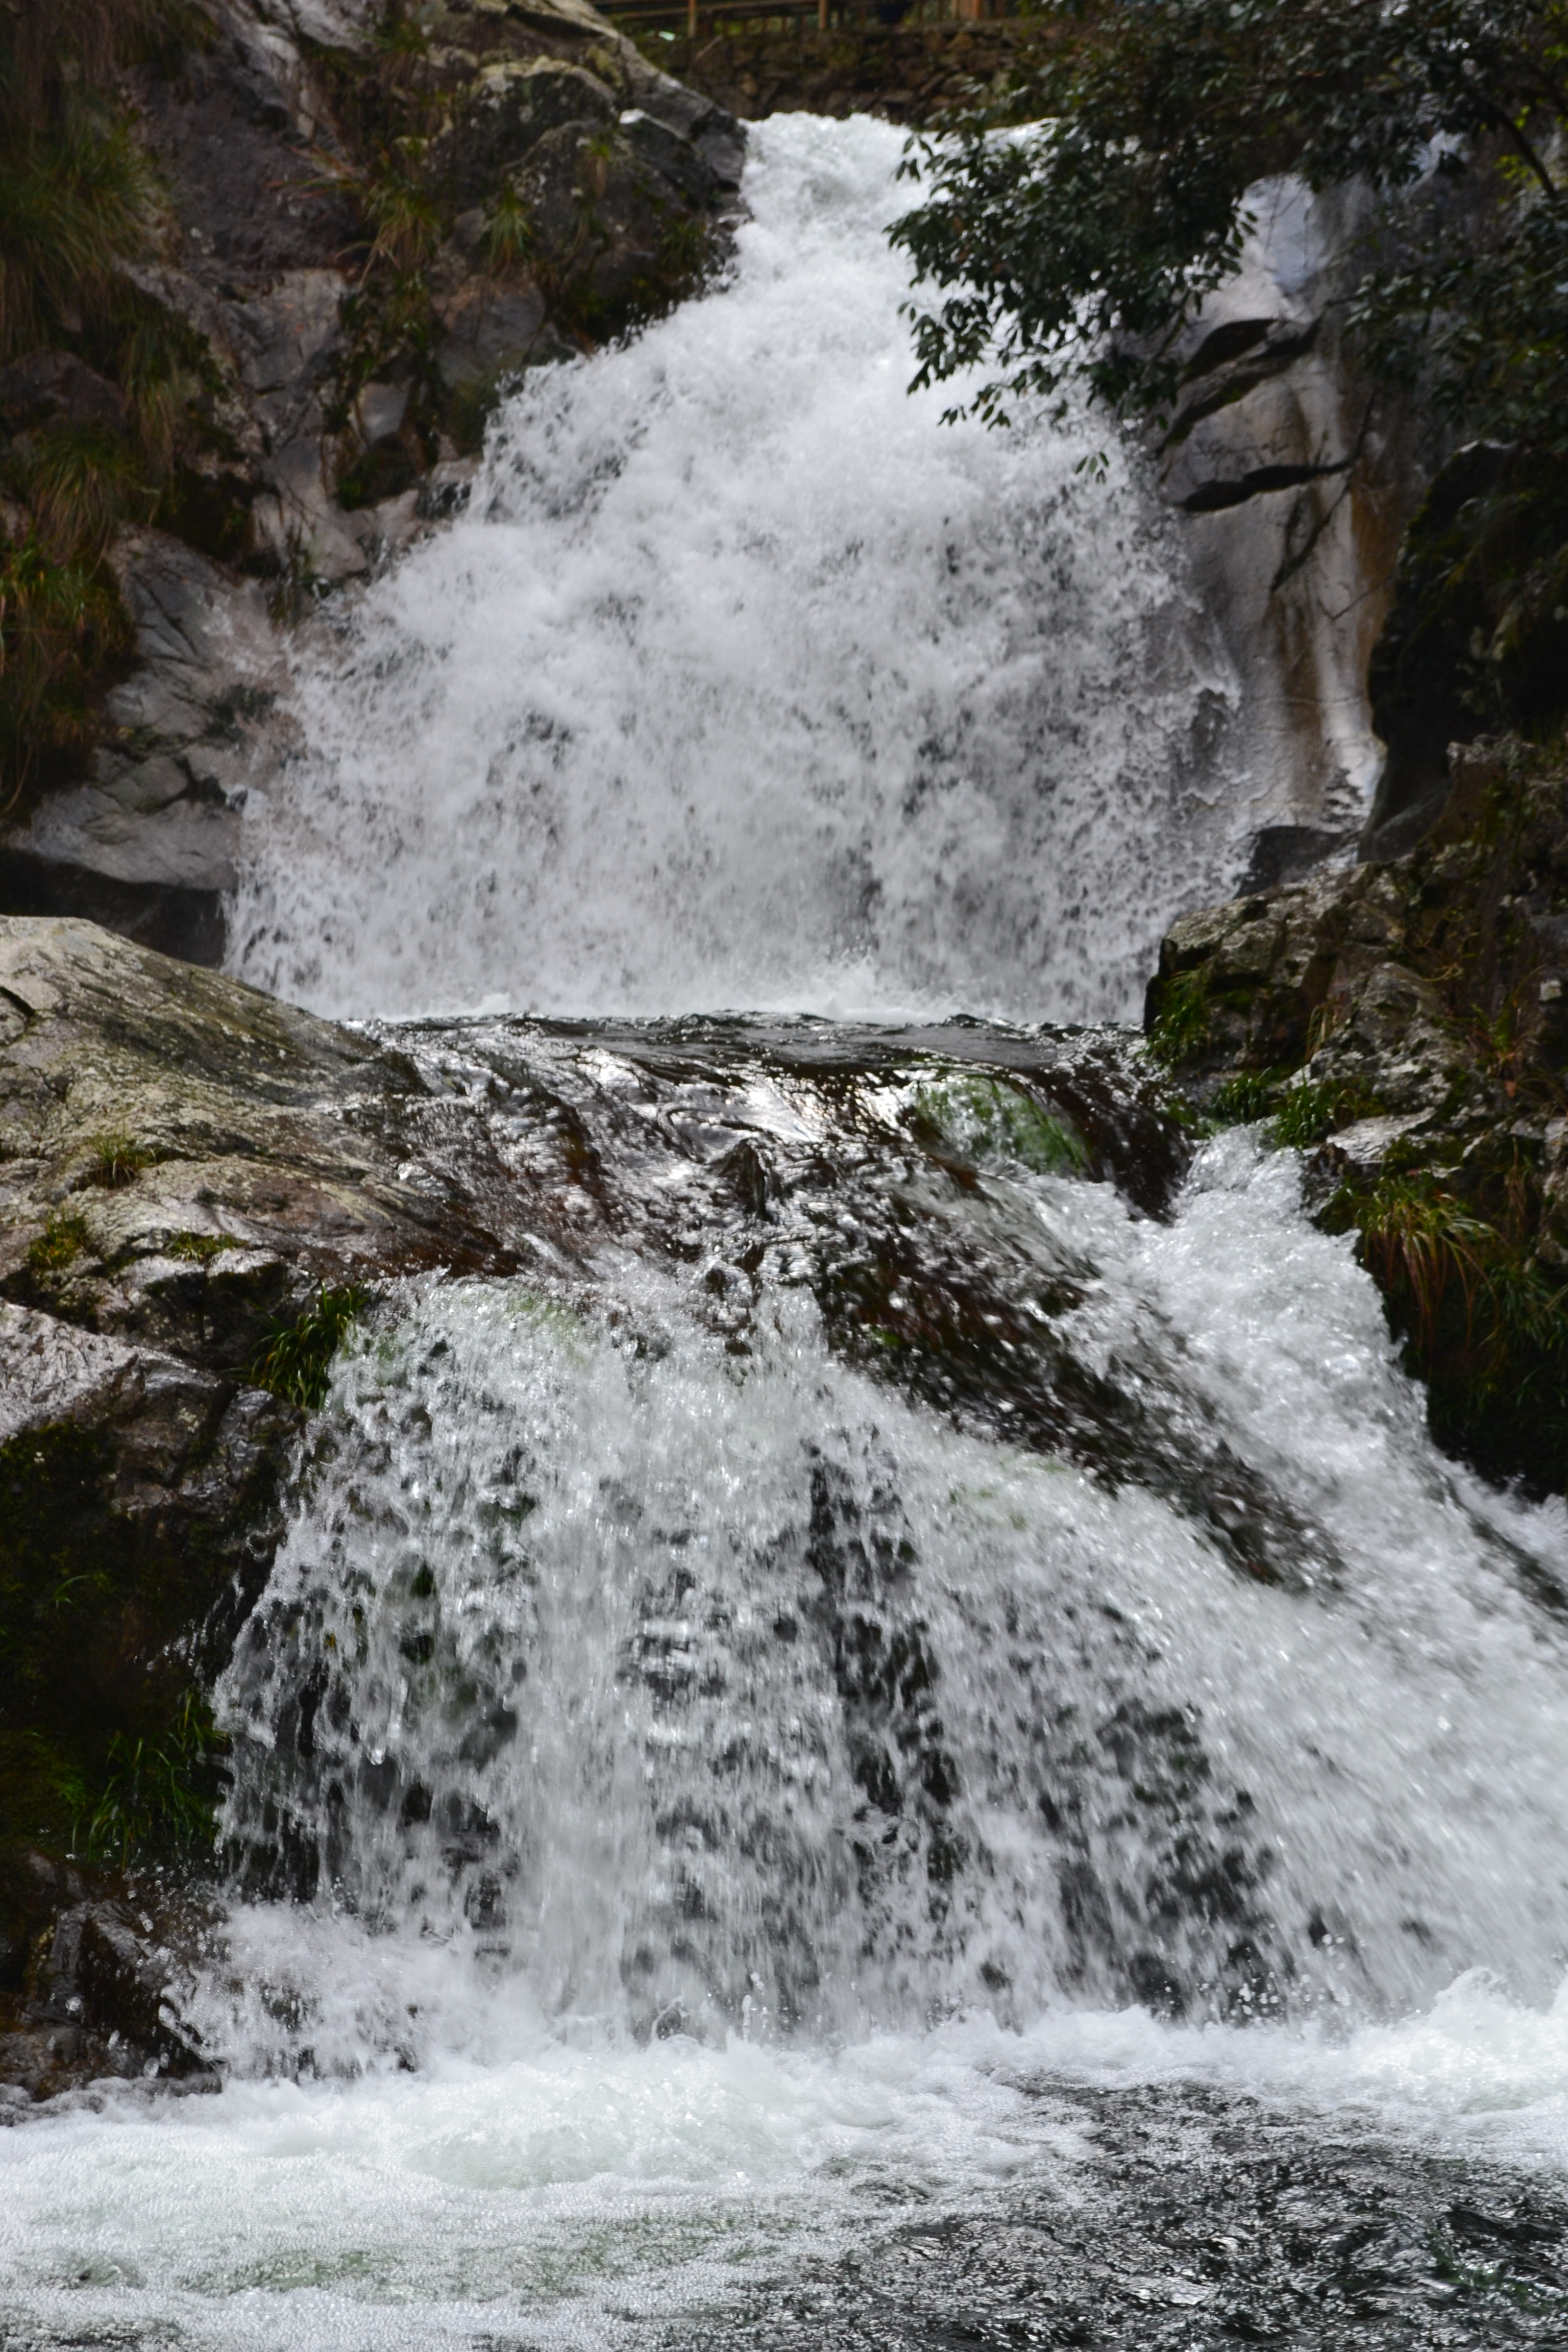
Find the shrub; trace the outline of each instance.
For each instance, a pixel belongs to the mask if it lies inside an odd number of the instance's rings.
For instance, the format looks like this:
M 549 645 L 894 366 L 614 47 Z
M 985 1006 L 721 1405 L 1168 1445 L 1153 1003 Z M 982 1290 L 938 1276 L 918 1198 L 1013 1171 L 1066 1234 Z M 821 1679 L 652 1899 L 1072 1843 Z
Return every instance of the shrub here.
M 1376 232 L 1364 239 L 1344 316 L 1352 348 L 1380 383 L 1426 401 L 1455 445 L 1463 478 L 1413 538 L 1377 705 L 1388 705 L 1447 693 L 1457 707 L 1439 713 L 1439 754 L 1468 711 L 1470 724 L 1554 715 L 1568 699 L 1568 0 L 1138 0 L 1138 5 L 1058 5 L 1049 41 L 1031 45 L 1005 85 L 950 131 L 912 140 L 903 165 L 924 196 L 892 229 L 933 299 L 914 315 L 919 387 L 981 371 L 967 406 L 994 424 L 1025 394 L 1063 398 L 1076 382 L 1120 415 L 1172 428 L 1185 392 L 1184 332 L 1209 295 L 1236 273 L 1251 224 L 1247 191 L 1263 177 L 1293 171 L 1316 190 L 1363 181 L 1387 199 Z M 1490 478 L 1480 480 L 1475 450 L 1491 451 Z

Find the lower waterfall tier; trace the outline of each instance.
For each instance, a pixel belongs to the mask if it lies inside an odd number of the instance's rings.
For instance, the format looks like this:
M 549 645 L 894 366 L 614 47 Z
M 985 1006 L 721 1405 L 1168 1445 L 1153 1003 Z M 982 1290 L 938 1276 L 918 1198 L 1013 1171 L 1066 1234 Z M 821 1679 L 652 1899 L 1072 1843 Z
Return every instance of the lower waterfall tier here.
M 311 1906 L 296 1981 L 279 2003 L 275 1914 L 231 1925 L 239 2011 L 208 1986 L 202 2030 L 244 2070 L 419 2063 L 510 1998 L 568 2034 L 838 2037 L 974 2011 L 1025 2026 L 1068 2002 L 1219 2019 L 1396 2016 L 1485 1965 L 1531 2002 L 1552 1997 L 1568 1936 L 1562 1515 L 1489 1495 L 1435 1454 L 1367 1279 L 1300 1211 L 1298 1161 L 1239 1130 L 1203 1147 L 1177 1191 L 1144 1078 L 1118 1040 L 949 1031 L 963 1056 L 817 1024 L 564 1031 L 498 1022 L 404 1036 L 492 1096 L 491 1135 L 553 1210 L 525 1280 L 412 1283 L 342 1365 L 283 1550 L 221 1694 L 236 1772 L 226 1833 L 248 1895 Z M 371 1974 L 331 1959 L 339 1914 Z M 419 1990 L 403 2000 L 393 1948 L 409 1951 Z
M 1568 2305 L 1568 2074 L 1562 1511 L 1519 1507 L 1458 1475 L 1431 1448 L 1366 1276 L 1300 1213 L 1296 1160 L 1237 1131 L 1183 1158 L 1128 1040 L 963 1029 L 897 1038 L 805 1023 L 591 1030 L 495 1022 L 394 1033 L 454 1111 L 459 1095 L 548 1211 L 526 1279 L 416 1280 L 389 1291 L 338 1367 L 270 1586 L 219 1697 L 235 1745 L 227 1828 L 237 1876 L 178 1996 L 224 2082 L 217 2096 L 105 2084 L 0 2136 L 0 2324 L 15 2343 L 401 2352 L 539 2345 L 853 2352 L 1036 2342 L 1201 2352 L 1217 2337 L 1401 2352 L 1557 2339 Z

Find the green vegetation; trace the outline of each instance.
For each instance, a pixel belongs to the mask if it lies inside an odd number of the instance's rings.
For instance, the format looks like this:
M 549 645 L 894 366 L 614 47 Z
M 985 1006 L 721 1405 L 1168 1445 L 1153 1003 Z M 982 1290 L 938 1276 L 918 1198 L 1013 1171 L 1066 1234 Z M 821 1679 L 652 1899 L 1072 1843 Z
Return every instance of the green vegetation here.
M 1246 193 L 1263 176 L 1293 171 L 1318 191 L 1360 180 L 1385 200 L 1358 257 L 1345 324 L 1351 351 L 1379 386 L 1415 397 L 1464 449 L 1438 482 L 1407 547 L 1395 614 L 1373 683 L 1385 737 L 1398 716 L 1448 735 L 1556 714 L 1568 695 L 1568 0 L 1146 0 L 1116 7 L 1059 0 L 1045 9 L 1053 38 L 1030 46 L 1004 89 L 946 132 L 913 140 L 904 168 L 924 197 L 892 231 L 938 299 L 915 317 L 920 385 L 983 371 L 971 407 L 994 424 L 1025 394 L 1061 398 L 1076 381 L 1116 415 L 1175 432 L 1194 377 L 1206 379 L 1189 416 L 1247 387 L 1206 381 L 1247 344 L 1192 352 L 1188 329 L 1204 299 L 1235 271 L 1249 226 Z M 1446 707 L 1433 717 L 1424 708 L 1436 680 Z
M 17 0 L 0 21 L 0 358 L 84 331 L 111 317 L 116 300 L 115 266 L 120 257 L 145 248 L 153 194 L 144 159 L 108 96 L 115 68 L 149 32 L 156 11 L 147 0 Z
M 1449 235 L 1441 218 L 1406 223 L 1409 245 L 1365 278 L 1357 315 L 1382 356 L 1436 366 L 1447 396 L 1490 396 L 1515 426 L 1545 420 L 1561 399 L 1568 357 L 1549 348 L 1563 317 L 1561 184 L 1542 157 L 1568 112 L 1568 10 L 1560 0 L 1423 0 L 1419 7 L 1368 5 L 1368 0 L 1148 0 L 1113 9 L 1064 0 L 1047 10 L 1058 37 L 1029 50 L 999 95 L 947 133 L 918 138 L 904 168 L 931 192 L 893 231 L 927 280 L 953 292 L 916 321 L 921 383 L 988 363 L 1001 373 L 975 396 L 982 414 L 1001 417 L 1006 399 L 1029 390 L 1055 394 L 1075 377 L 1121 413 L 1170 415 L 1183 385 L 1179 335 L 1208 294 L 1234 272 L 1250 224 L 1246 194 L 1263 175 L 1293 170 L 1317 190 L 1361 177 L 1384 192 L 1407 189 L 1429 172 L 1433 141 L 1446 142 L 1439 168 L 1447 182 L 1477 173 L 1519 205 L 1483 242 Z M 1476 326 L 1504 337 L 1479 351 Z M 1025 135 L 998 141 L 994 131 L 1021 125 Z
M 319 57 L 354 158 L 335 163 L 323 183 L 345 195 L 365 226 L 362 274 L 342 311 L 352 347 L 335 387 L 328 420 L 342 448 L 337 496 L 351 508 L 401 492 L 435 457 L 443 432 L 463 449 L 476 449 L 505 379 L 448 383 L 437 364 L 443 336 L 432 289 L 432 267 L 461 222 L 468 223 L 468 257 L 494 274 L 524 268 L 542 293 L 550 321 L 578 341 L 598 342 L 665 310 L 700 283 L 713 263 L 710 223 L 668 206 L 651 268 L 608 297 L 595 287 L 595 268 L 615 241 L 604 202 L 607 183 L 626 161 L 613 127 L 585 136 L 578 148 L 568 230 L 558 221 L 542 234 L 528 174 L 499 161 L 481 193 L 474 185 L 472 120 L 454 119 L 453 58 L 417 12 L 393 0 L 369 58 Z M 353 432 L 354 404 L 366 383 L 388 381 L 407 386 L 408 404 L 400 431 L 365 451 Z M 657 217 L 667 206 L 649 181 L 643 197 Z M 584 63 L 616 79 L 615 65 L 591 55 Z
M 195 336 L 139 292 L 124 268 L 154 250 L 162 201 L 155 176 L 114 95 L 115 73 L 125 61 L 174 37 L 186 21 L 176 0 L 19 0 L 0 13 L 0 811 L 10 808 L 89 747 L 97 730 L 95 705 L 132 638 L 107 556 L 115 531 L 126 521 L 170 520 L 178 509 L 181 459 L 205 433 L 201 412 L 209 389 Z
M 167 1245 L 166 1255 L 176 1259 L 205 1264 L 220 1254 L 243 1247 L 238 1240 L 230 1235 L 182 1232 L 173 1236 Z
M 119 1190 L 130 1185 L 145 1168 L 154 1163 L 157 1155 L 151 1148 L 139 1144 L 122 1130 L 113 1130 L 89 1139 L 88 1183 L 105 1190 Z
M 1395 1329 L 1406 1343 L 1408 1365 L 1427 1385 L 1431 1425 L 1438 1442 L 1463 1451 L 1494 1471 L 1523 1475 L 1535 1486 L 1561 1488 L 1568 1473 L 1568 1285 L 1553 1281 L 1533 1254 L 1530 1240 L 1475 1214 L 1450 1189 L 1440 1170 L 1386 1168 L 1369 1192 L 1342 1187 L 1327 1206 L 1330 1228 L 1357 1232 L 1361 1257 L 1380 1285 Z
M 89 1246 L 86 1225 L 79 1215 L 67 1212 L 57 1212 L 48 1218 L 44 1233 L 29 1245 L 26 1264 L 33 1274 L 46 1276 L 63 1272 Z
M 1269 1138 L 1279 1148 L 1312 1149 L 1335 1129 L 1375 1114 L 1380 1106 L 1354 1087 L 1331 1081 L 1298 1080 L 1279 1089 Z
M 169 1541 L 166 1515 L 125 1507 L 122 1458 L 113 1432 L 63 1424 L 30 1429 L 0 1449 L 0 1842 L 18 1834 L 58 1850 L 73 1843 L 105 1857 L 197 1855 L 208 1834 L 218 1747 L 203 1704 L 191 1687 L 201 1669 L 192 1651 L 193 1632 L 224 1609 L 245 1556 L 244 1526 L 270 1499 L 275 1471 L 258 1461 L 226 1524 L 188 1512 L 178 1543 Z
M 1552 1493 L 1568 1487 L 1568 1006 L 1558 962 L 1568 901 L 1568 742 L 1497 739 L 1474 751 L 1460 774 L 1464 814 L 1403 860 L 1354 871 L 1310 902 L 1280 900 L 1277 963 L 1260 970 L 1250 909 L 1238 906 L 1202 962 L 1162 983 L 1185 1021 L 1171 1024 L 1191 1051 L 1172 1109 L 1198 1133 L 1238 1121 L 1259 1123 L 1265 1143 L 1318 1153 L 1304 1171 L 1308 1196 L 1331 1229 L 1353 1234 L 1414 1371 L 1426 1383 L 1434 1434 L 1489 1475 Z M 1335 1154 L 1334 1131 L 1397 1110 L 1394 1138 L 1378 1154 Z M 1420 1034 L 1416 1043 L 1387 1010 L 1403 1001 Z M 1201 1003 L 1211 1010 L 1206 1032 L 1187 1015 Z M 1374 913 L 1373 945 L 1363 916 Z
M 911 1109 L 915 1128 L 968 1160 L 1016 1164 L 1037 1173 L 1076 1174 L 1088 1164 L 1089 1150 L 1072 1124 L 1059 1114 L 1046 1111 L 1025 1089 L 1004 1080 L 977 1074 L 963 1074 L 921 1085 L 916 1090 Z
M 1244 1071 L 1225 1081 L 1215 1091 L 1209 1103 L 1209 1115 L 1214 1126 L 1222 1127 L 1253 1124 L 1266 1118 L 1273 1107 L 1282 1072 L 1275 1071 Z
M 171 1717 L 156 1735 L 142 1736 L 116 1730 L 107 1743 L 104 1775 L 89 1811 L 85 1809 L 73 1827 L 72 1844 L 89 1859 L 123 1867 L 153 1859 L 198 1860 L 211 1853 L 216 1839 L 216 1805 L 219 1790 L 218 1765 L 226 1748 L 203 1694 L 190 1686 L 182 1695 Z
M 314 1301 L 291 1321 L 270 1318 L 268 1335 L 252 1360 L 248 1375 L 256 1385 L 307 1411 L 318 1411 L 327 1394 L 331 1362 L 350 1328 L 363 1313 L 370 1295 L 363 1286 L 353 1284 L 321 1287 Z
M 1172 1070 L 1198 1056 L 1208 1041 L 1211 1028 L 1210 979 L 1206 965 L 1177 976 L 1166 990 L 1160 1011 L 1147 1034 L 1147 1047 L 1152 1057 Z

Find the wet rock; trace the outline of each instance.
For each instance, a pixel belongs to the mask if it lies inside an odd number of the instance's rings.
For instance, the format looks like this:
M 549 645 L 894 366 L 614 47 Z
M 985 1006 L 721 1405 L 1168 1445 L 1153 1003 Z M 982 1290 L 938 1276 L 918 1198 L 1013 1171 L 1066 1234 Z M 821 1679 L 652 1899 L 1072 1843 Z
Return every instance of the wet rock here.
M 1562 750 L 1504 740 L 1450 750 L 1442 787 L 1424 814 L 1421 845 L 1391 861 L 1348 866 L 1182 918 L 1166 935 L 1147 1003 L 1147 1026 L 1195 1103 L 1226 1117 L 1273 1115 L 1286 1139 L 1309 1148 L 1308 1183 L 1323 1216 L 1356 1230 L 1414 1369 L 1427 1380 L 1435 1434 L 1492 1473 L 1560 1491 L 1568 1437 L 1568 1380 L 1562 1351 L 1562 1269 L 1568 1265 L 1568 1205 L 1559 1113 L 1568 1057 L 1568 794 Z
M 523 162 L 546 133 L 569 124 L 588 127 L 611 125 L 618 114 L 616 94 L 595 75 L 562 58 L 511 59 L 489 67 L 455 98 L 439 159 L 458 203 L 482 204 L 504 174 Z
M 1420 495 L 1422 454 L 1407 417 L 1359 377 L 1344 350 L 1337 323 L 1364 222 L 1365 199 L 1339 191 L 1318 196 L 1287 180 L 1264 182 L 1250 195 L 1257 225 L 1237 274 L 1207 299 L 1184 336 L 1183 388 L 1160 454 L 1163 493 L 1183 516 L 1182 535 L 1205 608 L 1216 619 L 1239 681 L 1241 751 L 1254 776 L 1253 883 L 1291 880 L 1352 843 L 1368 813 L 1383 762 L 1367 693 L 1368 663 L 1390 601 L 1389 583 L 1403 532 Z
M 40 350 L 0 371 L 0 422 L 14 432 L 41 422 L 102 426 L 118 435 L 127 431 L 129 413 L 120 391 L 72 352 Z
M 165 1349 L 225 1376 L 241 1369 L 273 1314 L 308 1296 L 314 1284 L 428 1265 L 504 1263 L 510 1244 L 498 1228 L 517 1212 L 495 1193 L 482 1205 L 472 1188 L 495 1180 L 478 1140 L 465 1186 L 435 1182 L 421 1166 L 420 1130 L 442 1128 L 442 1108 L 404 1059 L 219 976 L 196 972 L 76 920 L 0 920 L 0 1294 L 94 1331 Z
M 1111 2092 L 1042 2074 L 1030 2081 L 1024 2129 L 1055 2130 L 1076 2152 L 1062 2188 L 1001 2191 L 980 2210 L 939 2216 L 902 2209 L 857 2228 L 854 2250 L 773 2275 L 669 2328 L 670 2352 L 935 2352 L 1037 2343 L 1111 2352 L 1205 2352 L 1214 2345 L 1281 2345 L 1299 2352 L 1338 2352 L 1352 2345 L 1390 2352 L 1450 2352 L 1458 2347 L 1552 2344 L 1568 2323 L 1568 2207 L 1532 2173 L 1471 2156 L 1460 2160 L 1377 2137 L 1359 2121 L 1313 2126 L 1266 2101 L 1173 2084 Z
M 24 1844 L 0 1854 L 0 1912 L 15 1958 L 0 1990 L 0 2095 L 38 2102 L 106 2080 L 217 2084 L 195 2035 L 178 2018 L 179 1948 L 190 1941 L 194 1925 L 149 1883 L 132 1887 L 110 1873 L 56 1859 Z
M 222 895 L 235 885 L 240 803 L 257 752 L 258 735 L 281 678 L 281 655 L 261 593 L 163 533 L 127 534 L 115 551 L 115 570 L 135 629 L 139 667 L 106 700 L 110 733 L 94 759 L 92 779 L 52 794 L 0 838 L 0 884 L 9 903 L 23 911 L 68 913 L 102 921 L 164 951 L 215 962 L 223 950 Z
M 442 515 L 443 500 L 420 497 L 430 470 L 477 446 L 488 409 L 518 370 L 564 357 L 678 296 L 693 278 L 692 250 L 666 243 L 679 224 L 703 239 L 722 235 L 721 197 L 740 178 L 740 128 L 712 100 L 683 90 L 579 0 L 449 5 L 426 15 L 416 117 L 423 201 L 439 225 L 437 251 L 389 280 L 378 247 L 378 177 L 402 118 L 379 40 L 382 8 L 346 0 L 216 0 L 201 41 L 133 68 L 126 88 L 169 203 L 161 250 L 118 265 L 125 303 L 184 355 L 192 414 L 161 509 L 174 534 L 129 531 L 111 557 L 135 639 L 134 671 L 108 695 L 105 740 L 91 773 L 63 782 L 0 827 L 0 906 L 16 913 L 82 916 L 206 965 L 221 962 L 241 776 L 257 776 L 282 745 L 269 713 L 285 663 L 278 619 L 299 619 L 321 594 L 362 582 Z M 40 350 L 0 371 L 0 434 L 61 421 L 126 433 L 124 395 L 70 352 Z M 534 192 L 549 220 L 540 253 L 489 235 L 516 173 L 562 133 Z M 5 534 L 26 536 L 29 515 L 6 507 Z

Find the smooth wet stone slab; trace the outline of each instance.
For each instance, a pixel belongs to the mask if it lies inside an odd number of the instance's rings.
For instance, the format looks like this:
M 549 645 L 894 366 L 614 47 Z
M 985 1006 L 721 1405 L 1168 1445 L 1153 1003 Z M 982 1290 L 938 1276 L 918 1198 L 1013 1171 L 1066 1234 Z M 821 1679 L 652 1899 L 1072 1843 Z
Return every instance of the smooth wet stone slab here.
M 72 1323 L 154 1344 L 216 1370 L 239 1371 L 274 1317 L 299 1306 L 317 1284 L 447 1264 L 478 1266 L 504 1261 L 509 1246 L 473 1193 L 487 1170 L 483 1130 L 472 1118 L 463 1120 L 472 1181 L 434 1179 L 417 1164 L 421 1129 L 442 1123 L 441 1107 L 404 1056 L 216 974 L 196 971 L 72 919 L 0 919 L 0 1294 Z

